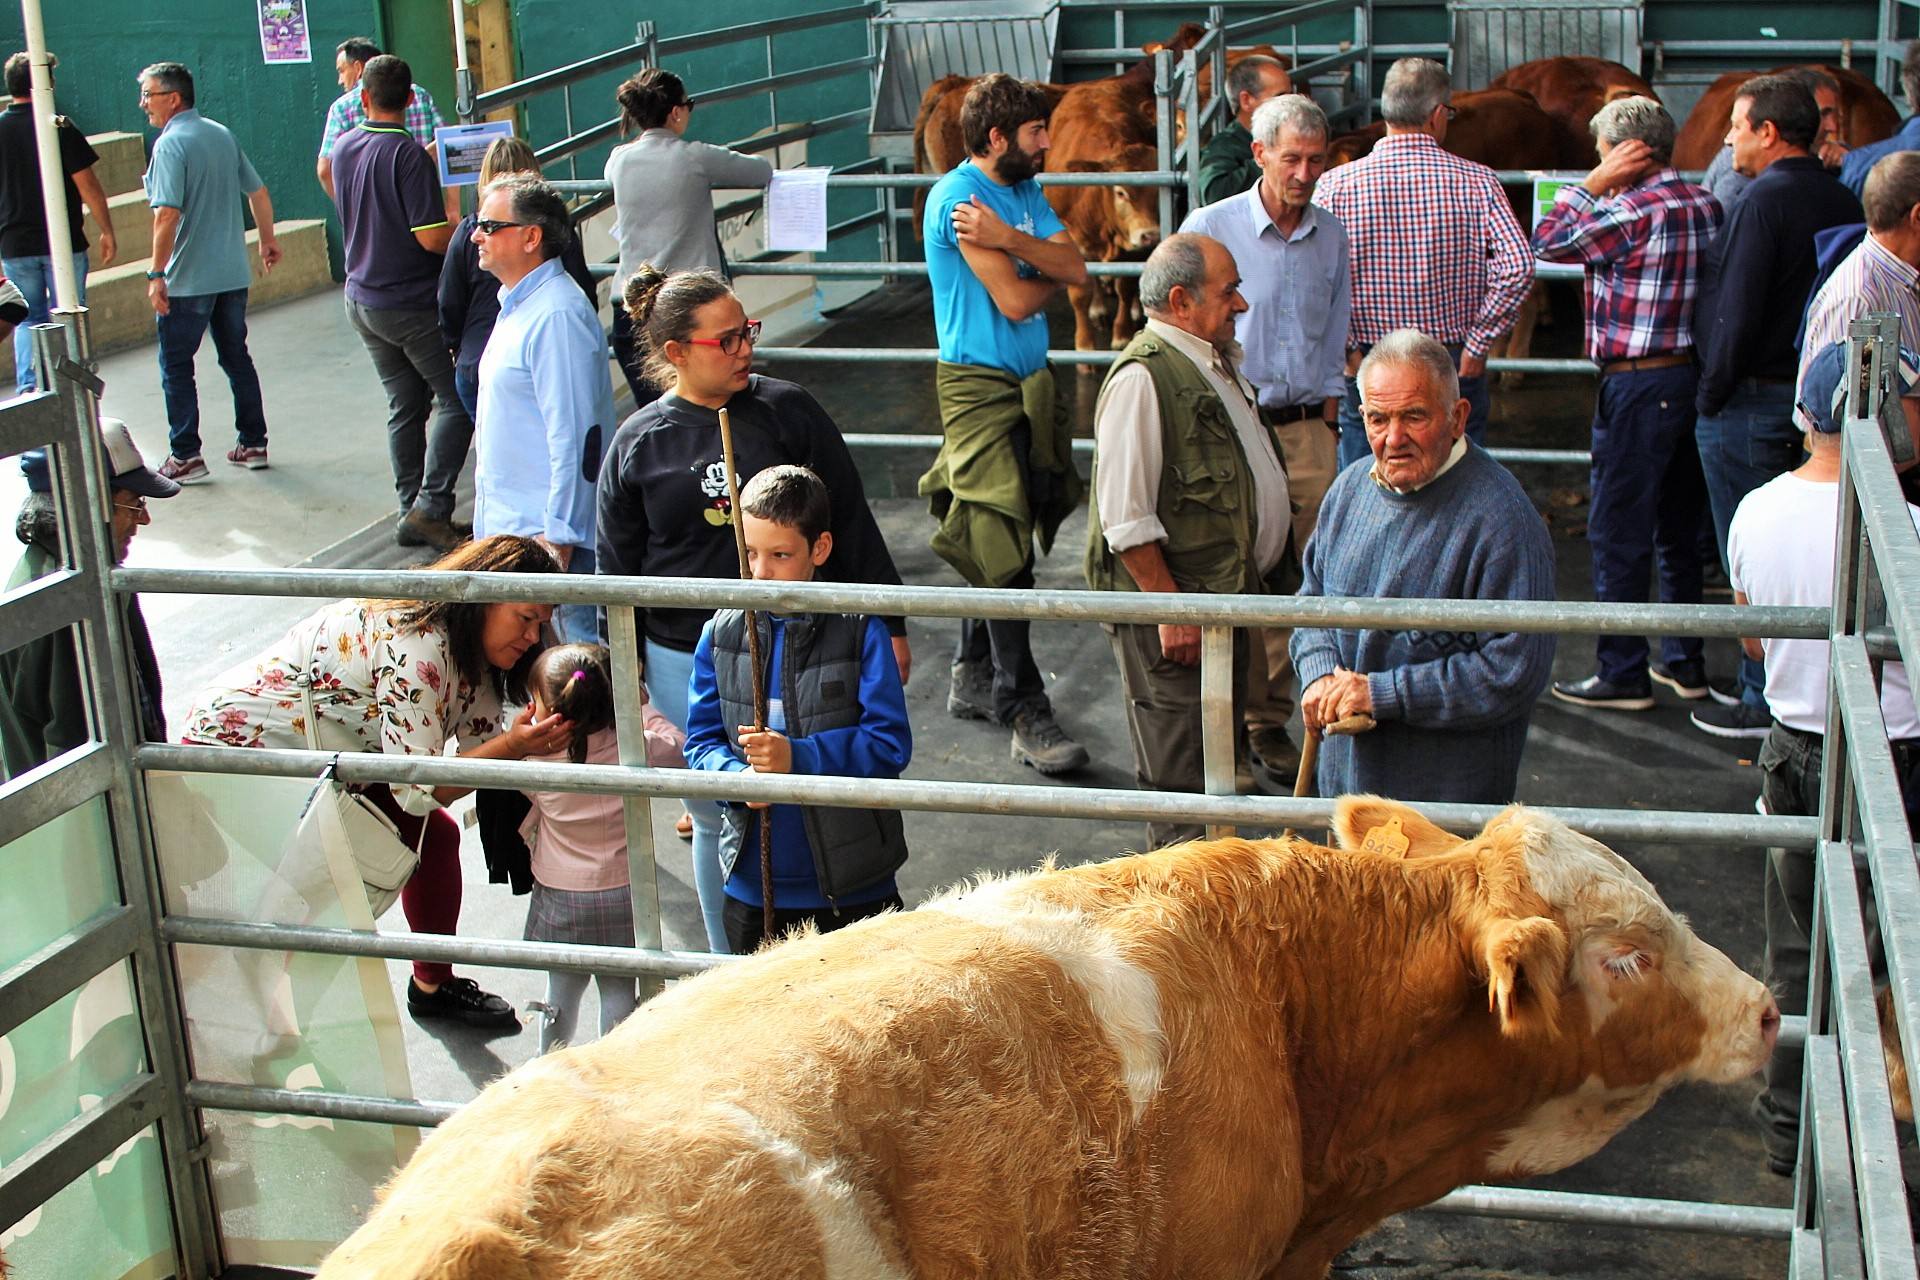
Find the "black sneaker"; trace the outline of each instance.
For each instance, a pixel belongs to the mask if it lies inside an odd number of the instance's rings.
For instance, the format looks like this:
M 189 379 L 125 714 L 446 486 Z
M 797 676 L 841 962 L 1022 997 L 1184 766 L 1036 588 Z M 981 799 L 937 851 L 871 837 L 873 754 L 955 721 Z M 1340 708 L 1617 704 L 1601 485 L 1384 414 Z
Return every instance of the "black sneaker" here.
M 1551 690 L 1554 697 L 1572 704 L 1595 708 L 1638 711 L 1651 709 L 1654 705 L 1650 684 L 1629 685 L 1612 683 L 1597 673 L 1578 681 L 1555 681 Z
M 1060 728 L 1050 711 L 1027 709 L 1016 713 L 1012 725 L 1011 754 L 1013 759 L 1031 766 L 1044 775 L 1051 776 L 1085 767 L 1091 761 L 1088 752 Z
M 991 722 L 998 720 L 994 708 L 991 666 L 983 662 L 956 661 L 950 667 L 951 683 L 947 701 L 947 710 L 954 718 L 983 720 Z
M 1691 713 L 1689 718 L 1695 727 L 1713 736 L 1731 739 L 1764 739 L 1769 735 L 1772 721 L 1768 711 L 1742 702 L 1732 706 L 1709 705 Z
M 1738 683 L 1729 677 L 1708 677 L 1703 663 L 1680 663 L 1669 666 L 1654 662 L 1648 667 L 1651 681 L 1667 687 L 1685 700 L 1700 700 L 1710 697 L 1722 706 L 1736 706 L 1741 700 Z
M 472 979 L 452 978 L 442 984 L 430 995 L 412 981 L 408 982 L 407 1003 L 409 1012 L 417 1020 L 454 1019 L 476 1028 L 519 1030 L 520 1024 L 510 1005 L 501 997 L 481 990 Z

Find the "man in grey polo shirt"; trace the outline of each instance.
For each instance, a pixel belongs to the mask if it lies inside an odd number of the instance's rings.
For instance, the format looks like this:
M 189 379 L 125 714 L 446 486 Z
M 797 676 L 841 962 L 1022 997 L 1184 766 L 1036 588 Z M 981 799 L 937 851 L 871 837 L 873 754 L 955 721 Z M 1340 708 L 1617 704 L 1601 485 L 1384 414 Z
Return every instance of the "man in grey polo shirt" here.
M 169 425 L 170 448 L 159 474 L 182 485 L 211 478 L 202 457 L 194 356 L 209 330 L 233 392 L 237 446 L 225 455 L 230 462 L 254 471 L 268 466 L 266 422 L 259 379 L 246 344 L 246 308 L 251 278 L 242 212 L 243 203 L 251 209 L 258 232 L 262 269 L 269 272 L 281 258 L 268 191 L 228 129 L 196 111 L 192 75 L 180 62 L 160 62 L 140 72 L 140 106 L 158 130 L 144 182 L 154 216 L 148 295 L 156 315 L 162 388 Z
M 1250 190 L 1190 213 L 1181 230 L 1212 236 L 1228 248 L 1239 268 L 1248 309 L 1237 318 L 1237 335 L 1246 355 L 1241 371 L 1258 390 L 1261 416 L 1278 440 L 1287 469 L 1293 513 L 1293 551 L 1298 556 L 1316 525 L 1320 504 L 1337 470 L 1337 413 L 1342 392 L 1351 285 L 1348 236 L 1336 215 L 1311 203 L 1315 184 L 1325 168 L 1330 132 L 1325 113 L 1308 97 L 1291 93 L 1264 102 L 1252 116 L 1252 152 L 1263 176 Z M 1295 680 L 1288 649 L 1291 631 L 1268 628 L 1264 633 L 1265 662 L 1252 662 L 1246 717 L 1256 777 L 1268 790 L 1290 791 L 1300 756 L 1285 727 L 1294 710 Z

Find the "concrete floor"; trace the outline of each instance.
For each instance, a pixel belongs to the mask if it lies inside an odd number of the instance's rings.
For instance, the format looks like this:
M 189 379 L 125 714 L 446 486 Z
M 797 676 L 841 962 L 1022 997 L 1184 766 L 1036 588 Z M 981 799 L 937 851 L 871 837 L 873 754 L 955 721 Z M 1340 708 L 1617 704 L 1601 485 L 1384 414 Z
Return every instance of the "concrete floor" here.
M 392 505 L 380 388 L 333 292 L 257 312 L 251 323 L 272 429 L 273 470 L 248 474 L 216 461 L 216 481 L 162 504 L 133 546 L 132 564 L 395 566 L 404 562 L 387 529 Z M 1337 1270 L 1355 1276 L 1751 1277 L 1782 1274 L 1787 1254 L 1782 1244 L 1412 1214 L 1388 1224 L 1353 1248 Z M 1757 776 L 1740 751 L 1688 728 L 1685 705 L 1666 696 L 1652 713 L 1590 713 L 1545 699 L 1535 715 L 1519 796 L 1535 803 L 1750 812 Z M 1789 1203 L 1789 1184 L 1764 1172 L 1758 1136 L 1744 1114 L 1753 1086 L 1679 1091 L 1592 1160 L 1540 1186 L 1768 1205 Z M 1095 860 L 1135 846 L 1144 834 L 1135 824 L 908 814 L 911 858 L 900 879 L 909 904 L 977 870 L 1025 868 L 1055 850 L 1067 861 Z M 1753 848 L 1622 848 L 1703 935 L 1752 972 L 1760 964 L 1760 852 Z M 311 603 L 174 597 L 146 601 L 176 719 L 201 684 L 267 643 Z M 907 692 L 917 746 L 910 776 L 999 785 L 1040 781 L 1009 758 L 1005 732 L 944 715 L 945 671 L 956 624 L 914 622 L 915 676 Z M 1064 723 L 1093 752 L 1094 768 L 1067 785 L 1131 786 L 1131 769 L 1110 651 L 1097 628 L 1037 624 L 1034 645 Z M 938 431 L 929 369 L 921 365 L 804 366 L 772 371 L 806 383 L 847 432 Z M 533 1033 L 492 1038 L 406 1025 L 417 1096 L 457 1103 L 533 1053 Z M 1576 379 L 1540 379 L 1495 395 L 1494 443 L 1582 448 L 1592 384 Z M 927 547 L 928 518 L 912 487 L 925 455 L 863 459 L 876 511 L 907 582 L 960 585 Z M 1554 525 L 1562 599 L 1590 598 L 1580 470 L 1527 468 L 1521 476 Z M 854 304 L 820 338 L 823 345 L 933 345 L 925 291 L 904 286 Z M 150 460 L 166 452 L 156 366 L 151 348 L 105 359 L 106 411 L 126 418 Z M 668 945 L 697 948 L 699 935 L 686 845 L 670 837 L 660 807 L 660 890 Z M 518 938 L 526 903 L 487 883 L 476 840 L 469 840 L 464 934 Z M 1042 587 L 1079 587 L 1084 512 L 1038 571 Z M 208 350 L 201 357 L 208 454 L 227 448 L 225 384 Z M 476 971 L 483 984 L 523 1006 L 542 992 L 540 975 Z M 1571 354 L 1578 335 L 1577 299 L 1559 297 L 1559 327 L 1543 334 L 1542 354 Z M 1591 670 L 1590 640 L 1573 636 L 1560 644 L 1555 677 L 1579 677 Z M 1077 379 L 1081 433 L 1085 435 L 1096 379 Z M 1731 643 L 1709 648 L 1717 670 L 1731 669 Z M 1055 316 L 1055 346 L 1070 346 L 1070 326 Z

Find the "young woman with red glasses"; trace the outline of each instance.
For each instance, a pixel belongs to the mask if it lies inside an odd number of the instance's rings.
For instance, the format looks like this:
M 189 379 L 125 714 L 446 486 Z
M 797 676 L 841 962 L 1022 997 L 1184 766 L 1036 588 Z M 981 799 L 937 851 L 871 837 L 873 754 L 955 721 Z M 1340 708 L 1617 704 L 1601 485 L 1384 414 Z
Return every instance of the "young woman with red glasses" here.
M 630 416 L 615 435 L 597 485 L 598 573 L 613 575 L 738 578 L 738 567 L 717 410 L 728 409 L 740 486 L 766 467 L 792 463 L 815 471 L 833 494 L 833 554 L 819 576 L 833 581 L 898 584 L 900 577 L 866 501 L 862 481 L 838 427 L 813 397 L 797 384 L 752 373 L 753 345 L 760 332 L 724 279 L 710 270 L 667 273 L 645 262 L 628 278 L 623 299 L 648 378 L 665 393 Z M 652 608 L 639 610 L 646 678 L 656 707 L 684 730 L 693 652 L 710 611 Z M 711 951 L 726 952 L 719 854 L 720 816 L 715 802 L 689 803 L 693 823 L 695 881 Z M 903 681 L 912 666 L 903 618 L 888 621 Z

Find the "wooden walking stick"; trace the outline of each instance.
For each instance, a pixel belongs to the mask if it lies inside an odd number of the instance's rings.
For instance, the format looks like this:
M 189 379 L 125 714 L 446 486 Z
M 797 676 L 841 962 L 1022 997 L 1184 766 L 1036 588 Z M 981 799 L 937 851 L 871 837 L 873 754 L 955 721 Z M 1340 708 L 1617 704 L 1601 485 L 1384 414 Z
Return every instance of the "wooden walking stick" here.
M 740 578 L 748 581 L 752 577 L 740 511 L 739 484 L 728 410 L 723 407 L 717 410 L 729 499 L 729 517 L 734 536 Z M 760 880 L 763 900 L 763 940 L 771 940 L 774 932 L 775 913 L 771 853 L 771 807 L 758 811 Z M 757 629 L 755 611 L 746 609 L 744 619 L 751 665 L 755 731 L 764 731 L 768 712 L 765 665 Z
M 1376 722 L 1369 714 L 1359 713 L 1326 725 L 1321 731 L 1307 733 L 1303 747 L 1293 795 L 1298 799 L 1311 795 L 1319 745 L 1323 734 L 1353 735 L 1374 729 Z M 1297 832 L 1290 827 L 1282 831 L 1281 839 L 1291 839 Z

